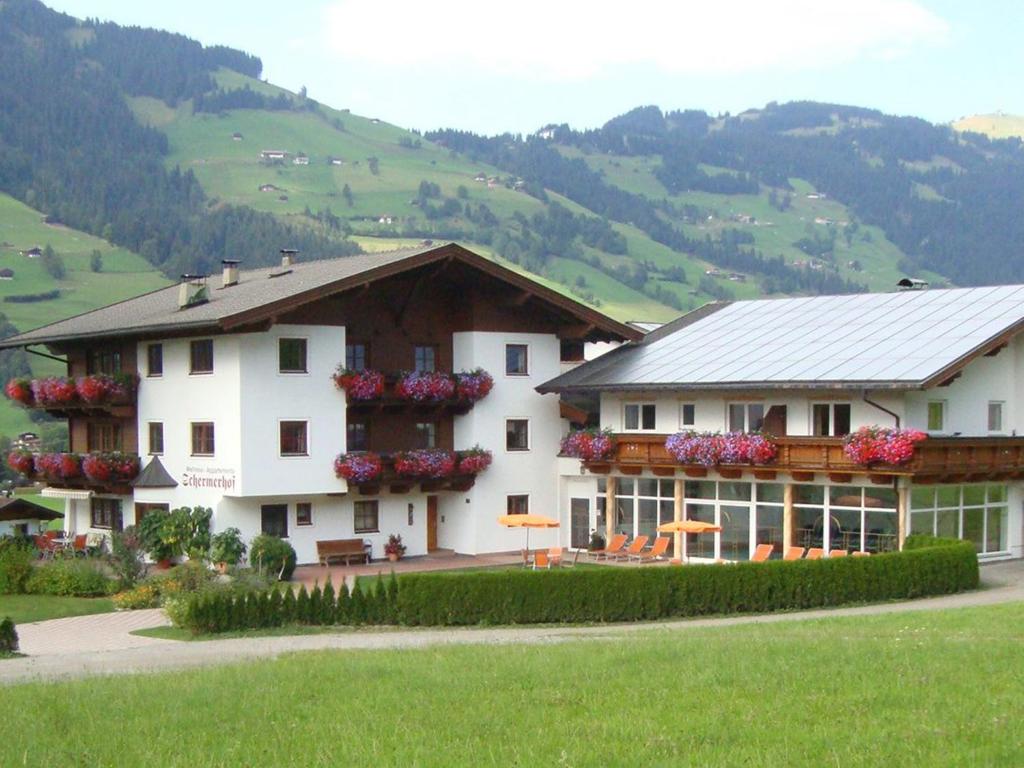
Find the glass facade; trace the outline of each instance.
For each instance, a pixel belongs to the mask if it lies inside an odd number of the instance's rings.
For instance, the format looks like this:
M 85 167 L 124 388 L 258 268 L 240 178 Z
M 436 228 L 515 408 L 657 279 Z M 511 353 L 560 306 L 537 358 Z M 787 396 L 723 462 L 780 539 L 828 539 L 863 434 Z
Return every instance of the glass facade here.
M 871 486 L 867 487 L 834 485 L 829 486 L 794 485 L 794 546 L 822 548 L 826 551 L 837 550 L 877 552 L 893 551 L 898 547 L 897 492 L 891 487 Z
M 928 533 L 942 537 L 961 538 L 972 542 L 979 554 L 1001 553 L 1008 551 L 1008 514 L 1007 487 L 1003 485 L 976 484 L 959 486 L 914 487 L 911 493 L 911 510 L 910 533 Z

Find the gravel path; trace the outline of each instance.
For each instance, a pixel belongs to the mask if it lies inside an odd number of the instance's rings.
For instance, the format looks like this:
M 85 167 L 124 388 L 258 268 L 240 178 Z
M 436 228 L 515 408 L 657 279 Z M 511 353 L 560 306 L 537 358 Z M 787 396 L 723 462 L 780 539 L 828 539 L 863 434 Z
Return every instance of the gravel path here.
M 408 649 L 451 644 L 490 644 L 562 642 L 579 639 L 607 639 L 645 631 L 676 632 L 696 628 L 786 622 L 840 616 L 860 616 L 978 606 L 1024 601 L 1024 560 L 983 566 L 982 577 L 986 588 L 975 592 L 912 601 L 802 612 L 587 627 L 459 628 L 408 630 L 366 630 L 285 637 L 237 638 L 212 641 L 185 642 L 140 637 L 128 634 L 131 630 L 168 624 L 161 611 L 154 610 L 76 617 L 18 626 L 23 651 L 28 657 L 0 661 L 0 685 L 37 680 L 57 680 L 97 675 L 146 672 L 207 666 L 256 659 L 271 659 L 285 653 L 308 650 Z

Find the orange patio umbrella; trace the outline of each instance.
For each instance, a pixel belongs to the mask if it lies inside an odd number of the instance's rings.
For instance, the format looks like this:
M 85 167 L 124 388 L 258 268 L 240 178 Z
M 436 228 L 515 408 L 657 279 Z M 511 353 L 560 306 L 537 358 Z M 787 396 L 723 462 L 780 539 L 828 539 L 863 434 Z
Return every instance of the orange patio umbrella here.
M 705 533 L 722 532 L 721 526 L 706 522 L 691 520 L 683 520 L 666 523 L 657 527 L 658 532 L 700 534 Z
M 527 532 L 526 544 L 526 548 L 529 549 L 529 532 L 531 528 L 555 528 L 560 527 L 560 523 L 557 519 L 537 514 L 508 514 L 498 517 L 498 523 L 507 527 L 518 527 L 525 528 Z

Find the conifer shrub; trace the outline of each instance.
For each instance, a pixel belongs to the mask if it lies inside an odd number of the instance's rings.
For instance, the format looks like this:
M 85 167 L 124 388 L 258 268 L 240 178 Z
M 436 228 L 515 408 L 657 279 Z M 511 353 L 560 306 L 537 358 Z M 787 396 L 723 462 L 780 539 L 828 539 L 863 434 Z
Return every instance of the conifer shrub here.
M 9 617 L 5 617 L 0 623 L 0 655 L 7 655 L 16 653 L 19 649 L 19 640 L 15 625 Z

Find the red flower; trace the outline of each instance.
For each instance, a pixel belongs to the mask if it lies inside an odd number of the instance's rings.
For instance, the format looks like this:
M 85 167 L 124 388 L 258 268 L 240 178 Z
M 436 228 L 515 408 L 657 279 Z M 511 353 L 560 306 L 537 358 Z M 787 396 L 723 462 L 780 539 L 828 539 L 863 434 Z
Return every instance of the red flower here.
M 395 454 L 394 459 L 395 472 L 406 477 L 431 478 L 438 478 L 450 476 L 455 470 L 457 457 L 453 452 L 443 449 L 420 449 Z
M 492 462 L 492 456 L 491 452 L 476 446 L 468 451 L 458 452 L 458 474 L 470 474 L 475 475 L 485 470 Z
M 62 377 L 49 377 L 32 381 L 33 396 L 36 402 L 45 405 L 68 405 L 77 399 L 76 381 Z
M 854 462 L 866 466 L 879 463 L 899 465 L 909 462 L 913 457 L 915 444 L 927 438 L 927 434 L 918 430 L 885 428 L 874 426 L 864 426 L 844 439 L 844 454 Z
M 401 375 L 395 387 L 395 393 L 400 398 L 420 402 L 439 402 L 450 399 L 454 396 L 456 389 L 455 379 L 450 375 L 440 372 L 428 372 L 424 371 L 407 373 Z
M 382 472 L 382 464 L 380 456 L 374 453 L 352 453 L 339 455 L 335 460 L 334 465 L 336 476 L 357 483 L 368 482 L 377 478 Z
M 9 381 L 5 388 L 5 392 L 8 398 L 27 406 L 32 405 L 34 399 L 30 380 L 25 378 L 14 378 Z
M 10 452 L 7 458 L 8 466 L 15 471 L 26 476 L 32 474 L 34 467 L 34 458 L 32 453 L 27 451 L 16 450 Z
M 50 453 L 48 454 L 41 454 L 35 457 L 35 472 L 51 480 L 65 480 L 77 478 L 81 475 L 81 458 L 74 453 Z
M 462 372 L 455 375 L 457 397 L 463 401 L 474 403 L 486 397 L 493 388 L 494 382 L 490 374 L 479 367 L 471 372 Z
M 560 451 L 563 455 L 581 459 L 583 461 L 599 461 L 610 457 L 613 447 L 613 442 L 610 430 L 587 429 L 570 433 L 567 437 L 562 440 Z
M 355 371 L 340 367 L 334 376 L 336 386 L 346 392 L 349 399 L 361 401 L 377 399 L 383 394 L 384 386 L 384 377 L 380 372 L 371 370 Z

